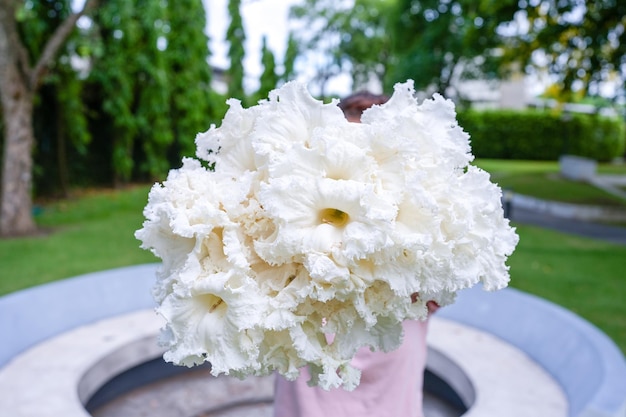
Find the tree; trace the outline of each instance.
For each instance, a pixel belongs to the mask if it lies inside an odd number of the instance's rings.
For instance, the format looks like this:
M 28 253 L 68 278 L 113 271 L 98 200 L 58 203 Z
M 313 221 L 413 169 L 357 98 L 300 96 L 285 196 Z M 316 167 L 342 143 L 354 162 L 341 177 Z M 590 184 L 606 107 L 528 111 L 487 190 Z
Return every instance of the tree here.
M 208 47 L 208 38 L 204 31 L 206 24 L 206 14 L 201 0 L 183 0 L 174 2 L 168 2 L 168 19 L 170 28 L 167 38 L 167 46 L 165 50 L 171 100 L 169 116 L 173 123 L 175 144 L 176 149 L 172 156 L 179 164 L 181 155 L 190 156 L 195 153 L 195 144 L 194 140 L 197 133 L 208 129 L 216 116 L 216 109 L 212 106 L 211 71 L 208 62 L 210 54 Z
M 284 83 L 292 80 L 295 76 L 295 63 L 297 58 L 299 54 L 299 50 L 297 42 L 292 31 L 288 34 L 287 46 L 283 60 L 283 71 L 280 76 L 280 80 Z
M 82 31 L 73 31 L 60 51 L 54 63 L 49 67 L 41 81 L 41 85 L 36 94 L 33 112 L 33 124 L 35 139 L 33 155 L 33 195 L 42 194 L 69 196 L 70 184 L 74 171 L 70 162 L 77 155 L 84 154 L 90 138 L 82 100 L 83 85 L 79 72 L 73 63 L 74 59 L 85 56 L 88 51 L 81 40 Z M 27 3 L 17 11 L 18 29 L 31 61 L 40 56 L 46 42 L 55 30 L 72 12 L 70 0 L 50 0 Z
M 505 28 L 503 46 L 506 52 L 505 58 L 510 62 L 519 62 L 528 73 L 538 69 L 548 71 L 557 81 L 564 99 L 568 99 L 574 89 L 588 90 L 591 94 L 598 94 L 600 83 L 613 79 L 615 84 L 619 86 L 617 93 L 624 94 L 624 83 L 626 79 L 626 2 L 614 0 L 585 1 L 581 0 L 538 0 L 534 1 L 515 2 L 515 8 L 509 11 L 508 23 L 501 19 Z
M 337 17 L 348 12 L 352 5 L 350 1 L 324 0 L 304 0 L 302 4 L 294 5 L 290 10 L 290 17 L 300 22 L 300 30 L 294 31 L 296 40 L 299 46 L 299 50 L 306 56 L 310 66 L 309 70 L 315 71 L 311 76 L 311 83 L 317 84 L 320 97 L 326 96 L 326 86 L 331 79 L 341 74 L 344 69 L 338 55 L 338 47 L 341 33 L 336 23 Z
M 277 86 L 279 79 L 278 75 L 276 73 L 276 66 L 274 54 L 268 46 L 266 37 L 264 35 L 262 41 L 261 58 L 261 62 L 263 69 L 260 79 L 260 85 L 255 95 L 257 101 L 268 97 L 269 92 Z
M 78 157 L 84 157 L 87 152 L 87 148 L 91 141 L 91 134 L 88 128 L 86 109 L 83 102 L 84 83 L 76 69 L 72 66 L 69 55 L 63 53 L 56 62 L 53 73 L 48 75 L 38 91 L 35 101 L 33 120 L 35 139 L 33 179 L 33 196 L 44 195 L 55 195 L 65 197 L 70 195 L 71 184 L 75 182 L 75 177 L 79 172 Z
M 138 170 L 138 174 L 147 176 L 151 180 L 162 178 L 170 167 L 167 156 L 168 150 L 175 139 L 172 125 L 176 119 L 171 118 L 170 103 L 173 88 L 166 55 L 165 49 L 168 45 L 166 39 L 168 33 L 167 18 L 168 12 L 161 1 L 147 0 L 136 0 L 136 15 L 141 35 L 138 44 L 134 46 L 136 52 L 137 66 L 137 77 L 139 81 L 135 89 L 137 103 L 134 115 L 137 124 L 136 135 L 136 140 L 140 143 L 143 153 Z
M 0 194 L 0 235 L 5 236 L 30 234 L 37 230 L 32 214 L 33 156 L 34 136 L 32 120 L 33 112 L 33 100 L 45 74 L 76 25 L 77 20 L 95 6 L 97 0 L 87 0 L 82 10 L 67 17 L 56 29 L 45 44 L 40 55 L 32 59 L 18 30 L 17 13 L 20 2 L 16 0 L 0 0 L 0 102 L 2 107 L 4 148 L 2 164 L 2 188 Z
M 172 166 L 180 164 L 181 156 L 193 154 L 195 135 L 209 128 L 214 111 L 211 106 L 211 75 L 208 61 L 208 39 L 204 32 L 206 16 L 201 0 L 187 0 L 175 2 L 166 2 L 151 0 L 137 0 L 133 2 L 122 0 L 110 0 L 103 4 L 95 18 L 103 53 L 95 63 L 91 76 L 92 83 L 100 92 L 101 110 L 100 139 L 112 141 L 111 157 L 115 184 L 123 184 L 137 177 L 153 179 L 162 177 Z
M 344 15 L 340 15 L 337 24 L 341 32 L 338 57 L 348 63 L 348 67 L 354 83 L 354 90 L 366 85 L 373 79 L 382 85 L 388 73 L 391 51 L 391 36 L 388 30 L 389 24 L 388 19 L 392 11 L 393 3 L 388 0 L 355 0 L 354 6 Z
M 392 2 L 388 0 L 304 0 L 302 4 L 294 5 L 290 11 L 290 16 L 306 30 L 296 31 L 296 38 L 299 48 L 315 66 L 313 80 L 318 86 L 321 96 L 326 95 L 326 84 L 333 78 L 345 72 L 350 73 L 355 88 L 367 84 L 373 77 L 381 83 L 386 73 L 389 53 L 389 36 L 387 30 L 387 20 Z
M 501 1 L 499 7 L 493 2 L 477 2 L 473 0 L 400 0 L 390 22 L 389 30 L 393 35 L 393 58 L 392 69 L 386 80 L 387 87 L 410 78 L 415 81 L 416 88 L 426 88 L 430 87 L 443 94 L 454 94 L 454 91 L 448 91 L 456 78 L 496 76 L 498 36 L 496 29 L 499 18 L 507 9 L 508 1 Z
M 107 0 L 94 15 L 94 19 L 102 49 L 100 56 L 94 62 L 94 67 L 89 77 L 101 93 L 101 111 L 96 112 L 106 120 L 103 126 L 104 140 L 112 141 L 112 170 L 115 184 L 119 185 L 130 180 L 134 166 L 133 153 L 138 124 L 135 114 L 137 103 L 136 96 L 137 84 L 140 80 L 137 54 L 141 54 L 142 50 L 138 47 L 141 42 L 143 33 L 136 17 L 135 3 L 123 0 Z
M 244 74 L 245 41 L 246 37 L 245 32 L 240 11 L 241 5 L 241 0 L 228 0 L 228 10 L 230 17 L 230 23 L 227 29 L 226 38 L 229 45 L 228 50 L 228 55 L 230 62 L 230 66 L 228 72 L 228 96 L 243 100 L 245 95 L 243 84 L 244 80 Z

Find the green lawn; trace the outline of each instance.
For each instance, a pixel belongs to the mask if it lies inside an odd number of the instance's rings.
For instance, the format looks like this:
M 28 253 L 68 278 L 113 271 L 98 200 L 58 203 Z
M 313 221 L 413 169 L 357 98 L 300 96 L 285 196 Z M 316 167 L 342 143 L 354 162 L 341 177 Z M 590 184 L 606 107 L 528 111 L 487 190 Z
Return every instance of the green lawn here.
M 36 219 L 46 232 L 37 237 L 0 240 L 0 295 L 35 285 L 90 272 L 128 265 L 158 261 L 150 253 L 141 249 L 133 234 L 143 221 L 142 209 L 146 203 L 149 186 L 143 185 L 119 191 L 103 190 L 84 194 L 78 198 L 43 205 Z M 510 259 L 512 286 L 555 302 L 575 312 L 600 327 L 626 352 L 626 303 L 622 302 L 626 286 L 626 247 L 568 235 L 524 225 L 517 225 L 521 243 Z M 513 183 L 522 182 L 519 178 L 531 175 L 527 194 L 536 195 L 548 186 L 545 178 L 558 172 L 558 165 L 552 162 L 504 161 L 481 160 L 476 163 L 491 173 L 494 180 Z M 571 183 L 572 190 L 566 197 L 586 195 L 585 200 L 591 197 L 581 183 Z M 599 203 L 606 201 L 602 198 L 590 202 Z
M 44 230 L 41 236 L 0 240 L 0 294 L 80 274 L 122 266 L 148 262 L 153 262 L 157 260 L 152 254 L 139 248 L 139 243 L 133 236 L 134 230 L 140 228 L 143 220 L 142 209 L 147 201 L 148 186 L 134 187 L 120 192 L 104 191 L 70 200 L 46 204 L 37 216 L 37 220 Z
M 584 204 L 626 208 L 626 200 L 612 195 L 589 184 L 579 181 L 568 181 L 560 176 L 558 163 L 549 161 L 517 161 L 495 160 L 478 160 L 474 164 L 490 173 L 492 181 L 498 184 L 504 189 L 509 189 L 516 193 L 532 196 L 543 199 L 560 201 L 575 204 Z M 626 165 L 600 164 L 598 168 L 598 174 L 617 174 L 626 175 Z
M 626 246 L 616 245 L 596 240 L 587 239 L 524 225 L 516 225 L 520 240 L 516 250 L 509 260 L 511 279 L 511 286 L 542 297 L 565 307 L 592 322 L 609 335 L 626 354 L 626 304 L 623 297 L 626 286 L 626 276 L 624 272 L 626 265 Z

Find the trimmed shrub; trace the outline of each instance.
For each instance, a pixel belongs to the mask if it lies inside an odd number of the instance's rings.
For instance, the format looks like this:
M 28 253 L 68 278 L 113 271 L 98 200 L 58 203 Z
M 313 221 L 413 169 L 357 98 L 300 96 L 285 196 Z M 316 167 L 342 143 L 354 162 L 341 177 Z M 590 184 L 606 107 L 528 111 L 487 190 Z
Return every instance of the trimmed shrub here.
M 476 157 L 502 159 L 551 160 L 557 160 L 562 154 L 571 154 L 594 159 L 600 161 L 607 161 L 623 155 L 626 145 L 626 131 L 624 121 L 618 118 L 610 118 L 596 115 L 576 114 L 565 115 L 535 110 L 516 111 L 512 110 L 497 110 L 481 111 L 470 110 L 458 112 L 458 120 L 463 129 L 471 135 L 472 150 Z

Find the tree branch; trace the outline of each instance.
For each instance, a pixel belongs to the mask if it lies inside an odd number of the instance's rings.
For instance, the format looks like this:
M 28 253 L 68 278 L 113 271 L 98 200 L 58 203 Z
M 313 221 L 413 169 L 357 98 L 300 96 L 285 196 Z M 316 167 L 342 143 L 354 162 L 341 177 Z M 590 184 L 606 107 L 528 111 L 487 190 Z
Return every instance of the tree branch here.
M 3 66 L 15 65 L 19 75 L 24 81 L 26 86 L 30 70 L 28 53 L 20 40 L 15 19 L 15 10 L 16 2 L 11 0 L 0 0 L 0 64 Z
M 35 65 L 30 75 L 29 86 L 32 90 L 36 90 L 42 79 L 45 71 L 67 39 L 74 28 L 78 19 L 90 11 L 97 6 L 99 0 L 86 0 L 85 4 L 82 10 L 69 16 L 66 20 L 62 22 L 48 40 L 39 59 Z

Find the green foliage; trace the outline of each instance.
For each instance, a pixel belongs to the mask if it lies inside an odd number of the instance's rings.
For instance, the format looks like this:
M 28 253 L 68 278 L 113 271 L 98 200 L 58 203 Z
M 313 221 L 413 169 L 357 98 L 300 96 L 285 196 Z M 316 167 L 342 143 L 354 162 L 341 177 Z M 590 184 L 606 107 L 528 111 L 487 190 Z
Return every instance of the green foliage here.
M 164 157 L 173 140 L 172 125 L 169 115 L 169 100 L 171 92 L 169 87 L 165 53 L 159 48 L 159 42 L 163 42 L 166 31 L 165 23 L 162 19 L 165 15 L 160 3 L 150 0 L 137 0 L 136 5 L 136 16 L 138 28 L 141 33 L 141 52 L 136 56 L 138 82 L 135 88 L 135 97 L 136 106 L 134 114 L 137 129 L 136 138 L 140 143 L 144 155 L 141 159 L 134 155 L 135 161 L 140 161 L 139 172 L 151 178 L 158 178 L 164 175 L 169 167 L 168 160 Z
M 624 122 L 620 119 L 603 117 L 595 115 L 574 114 L 565 116 L 561 114 L 530 110 L 524 111 L 503 110 L 499 111 L 476 111 L 471 110 L 458 113 L 459 124 L 470 134 L 473 153 L 480 158 L 524 159 L 533 160 L 557 160 L 562 154 L 570 154 L 592 158 L 602 162 L 623 155 L 626 141 Z
M 365 84 L 373 77 L 382 80 L 386 73 L 389 54 L 389 38 L 387 30 L 387 18 L 391 3 L 387 0 L 355 0 L 354 2 L 338 0 L 305 0 L 300 4 L 293 6 L 290 11 L 291 18 L 296 20 L 303 29 L 296 32 L 296 40 L 303 55 L 310 51 L 315 56 L 311 61 L 316 63 L 314 82 L 318 84 L 321 96 L 325 96 L 326 85 L 330 79 L 345 71 L 352 75 L 355 90 Z M 320 59 L 320 53 L 325 55 Z
M 35 169 L 33 173 L 34 187 L 37 192 L 50 194 L 59 192 L 66 195 L 71 175 L 76 173 L 68 162 L 68 155 L 84 154 L 91 139 L 82 98 L 83 86 L 78 74 L 71 64 L 71 57 L 79 54 L 80 33 L 76 31 L 70 35 L 56 60 L 49 67 L 43 78 L 34 103 L 33 118 L 34 130 L 36 134 L 36 146 L 34 152 Z M 71 14 L 71 2 L 67 0 L 60 1 L 51 0 L 36 2 L 30 1 L 24 2 L 17 12 L 18 31 L 27 51 L 31 65 L 41 56 L 44 47 L 54 31 Z
M 419 90 L 429 88 L 451 95 L 461 93 L 452 88 L 463 78 L 488 78 L 503 77 L 512 72 L 534 73 L 537 67 L 557 78 L 561 100 L 569 101 L 575 88 L 598 96 L 600 82 L 609 81 L 616 85 L 616 95 L 623 98 L 626 75 L 626 33 L 625 27 L 626 3 L 622 1 L 541 0 L 533 1 L 502 0 L 496 1 L 452 0 L 302 0 L 291 11 L 291 17 L 300 23 L 297 38 L 302 55 L 313 53 L 317 57 L 316 80 L 322 92 L 327 81 L 341 72 L 350 72 L 357 86 L 374 75 L 383 79 L 387 92 L 397 82 L 414 79 Z
M 211 72 L 208 63 L 209 54 L 208 45 L 208 39 L 204 31 L 206 24 L 206 14 L 201 0 L 168 1 L 168 26 L 166 56 L 168 81 L 170 92 L 170 105 L 168 117 L 173 123 L 175 139 L 175 145 L 178 151 L 173 156 L 173 163 L 179 163 L 181 155 L 190 156 L 195 153 L 195 145 L 194 140 L 197 133 L 207 131 L 215 116 L 211 103 Z
M 65 66 L 59 74 L 59 79 L 57 83 L 56 81 L 59 107 L 62 111 L 61 117 L 65 132 L 68 136 L 78 153 L 84 155 L 86 152 L 86 147 L 91 140 L 91 134 L 88 129 L 84 103 L 82 99 L 84 83 L 78 77 L 77 73 L 69 68 L 69 66 Z
M 116 183 L 127 182 L 132 178 L 162 178 L 170 167 L 180 164 L 180 157 L 194 153 L 194 138 L 198 132 L 207 130 L 215 116 L 211 101 L 211 72 L 207 61 L 209 54 L 207 37 L 204 32 L 206 16 L 201 0 L 187 0 L 175 2 L 165 2 L 154 0 L 140 0 L 133 2 L 110 0 L 101 6 L 95 18 L 101 54 L 90 75 L 90 83 L 97 95 L 93 108 L 97 115 L 100 109 L 105 113 L 92 121 L 101 142 L 112 141 L 110 152 Z
M 287 45 L 283 62 L 283 71 L 280 78 L 283 82 L 287 82 L 292 80 L 295 76 L 295 63 L 299 53 L 299 49 L 298 44 L 294 36 L 293 32 L 290 32 L 288 36 Z
M 45 1 L 25 1 L 17 11 L 16 19 L 18 23 L 18 30 L 22 40 L 27 50 L 31 63 L 36 61 L 42 54 L 44 46 L 56 28 L 71 12 L 71 2 L 68 0 L 49 0 Z
M 276 65 L 274 55 L 267 45 L 266 37 L 264 36 L 262 40 L 261 62 L 263 67 L 263 71 L 260 78 L 260 86 L 255 95 L 255 102 L 261 99 L 267 98 L 270 91 L 277 87 L 279 78 L 276 72 Z
M 500 2 L 498 6 L 493 2 L 477 2 L 473 0 L 455 0 L 451 1 L 427 0 L 399 0 L 387 29 L 393 34 L 392 52 L 393 64 L 385 83 L 388 90 L 396 83 L 413 78 L 417 89 L 425 89 L 431 87 L 442 93 L 449 94 L 448 89 L 458 78 L 494 77 L 496 56 L 494 49 L 498 44 L 498 37 L 495 22 L 499 22 L 496 14 L 507 2 Z
M 45 70 L 34 104 L 33 120 L 36 142 L 33 152 L 35 164 L 33 175 L 35 195 L 68 195 L 74 186 L 120 184 L 136 180 L 163 178 L 170 167 L 180 164 L 181 156 L 193 154 L 195 135 L 220 119 L 226 111 L 223 97 L 211 90 L 211 72 L 208 62 L 208 40 L 205 34 L 206 14 L 201 0 L 187 0 L 175 2 L 159 0 L 102 0 L 95 9 L 69 37 L 58 55 Z M 23 63 L 25 68 L 34 65 L 54 31 L 70 15 L 72 2 L 68 0 L 20 1 L 15 15 L 20 37 L 29 59 Z
M 315 55 L 315 59 L 308 59 L 315 65 L 313 78 L 309 84 L 316 84 L 322 97 L 326 95 L 326 85 L 330 79 L 340 74 L 344 68 L 339 56 L 338 44 L 342 32 L 336 21 L 346 15 L 352 6 L 344 1 L 328 0 L 304 0 L 301 4 L 294 5 L 290 10 L 290 18 L 299 23 L 300 30 L 293 31 L 295 41 L 298 45 L 298 49 L 305 55 L 310 54 Z
M 228 93 L 229 97 L 237 98 L 243 101 L 245 94 L 243 85 L 244 75 L 244 67 L 243 63 L 245 55 L 245 41 L 246 37 L 240 12 L 241 4 L 241 0 L 228 0 L 228 10 L 231 20 L 227 29 L 226 38 L 229 45 L 228 50 L 228 55 L 230 62 L 230 67 L 228 71 L 229 82 L 228 85 Z
M 35 166 L 33 174 L 34 188 L 37 195 L 69 195 L 70 183 L 80 181 L 81 169 L 77 160 L 86 155 L 88 147 L 91 141 L 91 133 L 89 132 L 84 104 L 82 100 L 83 84 L 73 69 L 66 65 L 58 64 L 54 75 L 47 77 L 47 82 L 39 89 L 34 108 L 33 122 L 36 139 L 36 146 L 33 153 Z
M 388 29 L 388 19 L 391 3 L 387 0 L 355 0 L 354 5 L 345 16 L 339 15 L 335 22 L 341 33 L 338 55 L 340 59 L 346 62 L 356 88 L 367 85 L 372 77 L 382 82 L 386 78 L 391 52 L 391 39 Z
M 626 2 L 611 0 L 594 1 L 566 0 L 517 1 L 507 19 L 498 19 L 500 23 L 513 22 L 516 16 L 524 16 L 528 21 L 527 29 L 508 31 L 503 43 L 506 60 L 544 69 L 557 78 L 563 101 L 569 100 L 574 88 L 581 88 L 597 95 L 599 91 L 599 82 L 611 80 L 618 85 L 617 95 L 624 94 L 623 84 L 626 77 L 626 32 L 624 28 L 626 21 Z M 541 50 L 541 63 L 534 59 Z M 511 23 L 511 27 L 517 26 Z
M 138 122 L 134 115 L 135 109 L 135 92 L 140 79 L 138 75 L 140 56 L 143 52 L 140 48 L 144 36 L 137 18 L 134 3 L 121 0 L 110 0 L 101 5 L 94 16 L 99 32 L 102 54 L 95 63 L 94 68 L 90 75 L 91 80 L 102 92 L 102 109 L 108 117 L 108 121 L 111 125 L 110 138 L 112 142 L 112 165 L 116 183 L 130 181 L 134 165 L 133 150 L 138 128 Z

